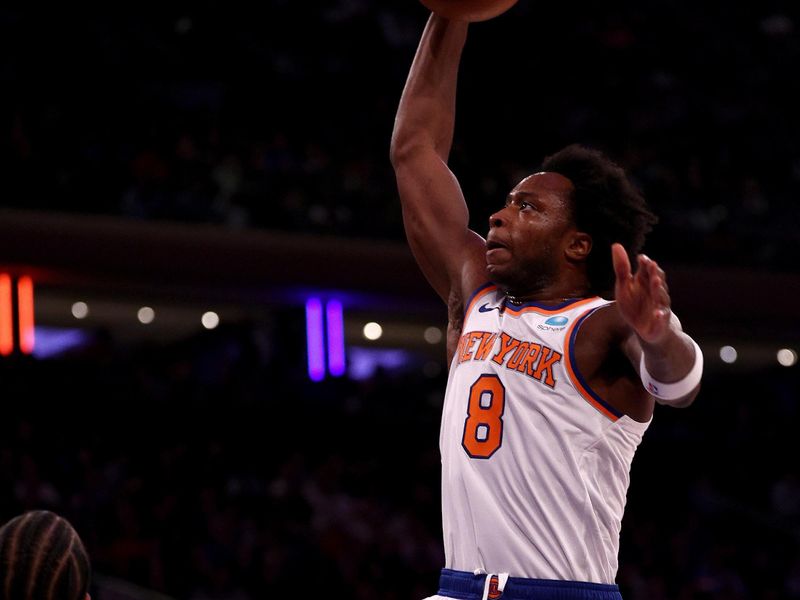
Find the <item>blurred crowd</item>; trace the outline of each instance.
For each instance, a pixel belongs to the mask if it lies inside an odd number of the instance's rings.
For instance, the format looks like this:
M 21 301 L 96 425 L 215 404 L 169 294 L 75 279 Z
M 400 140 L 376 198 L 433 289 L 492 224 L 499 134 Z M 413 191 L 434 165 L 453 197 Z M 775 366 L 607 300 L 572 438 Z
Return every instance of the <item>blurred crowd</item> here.
M 101 335 L 89 349 L 55 360 L 0 360 L 4 413 L 0 423 L 0 523 L 27 508 L 50 508 L 68 517 L 83 537 L 97 571 L 189 600 L 244 600 L 277 597 L 421 598 L 434 593 L 442 563 L 438 438 L 444 374 L 379 370 L 363 381 L 345 377 L 312 385 L 304 375 L 302 348 L 269 353 L 270 340 L 303 338 L 243 325 L 218 328 L 178 343 L 122 348 Z M 0 7 L 1 207 L 401 240 L 404 233 L 388 153 L 394 113 L 427 14 L 415 0 L 264 1 L 257 6 L 211 0 L 205 3 L 93 7 Z M 793 0 L 690 3 L 686 0 L 576 5 L 521 0 L 507 16 L 472 27 L 461 73 L 456 140 L 451 157 L 480 232 L 510 187 L 556 149 L 576 141 L 602 148 L 629 170 L 661 219 L 647 250 L 664 261 L 795 271 L 800 240 L 800 11 Z M 659 409 L 634 463 L 617 579 L 627 600 L 800 598 L 800 474 L 793 447 L 800 389 L 799 370 L 776 367 L 755 372 L 731 368 L 708 373 L 699 401 L 687 411 Z M 303 327 L 295 314 L 285 326 Z
M 262 350 L 252 327 L 230 326 L 169 346 L 148 345 L 122 352 L 86 350 L 60 360 L 0 363 L 5 412 L 0 425 L 0 522 L 27 508 L 49 508 L 68 516 L 83 537 L 98 572 L 190 600 L 253 600 L 278 596 L 421 599 L 435 591 L 443 559 L 441 543 L 438 432 L 445 375 L 376 371 L 366 380 L 336 379 L 312 385 L 289 353 L 270 356 Z M 709 373 L 697 404 L 686 410 L 659 408 L 634 463 L 621 547 L 619 583 L 628 600 L 800 598 L 800 480 L 794 447 L 800 380 L 796 368 L 748 373 L 729 367 L 725 372 Z
M 92 10 L 66 5 L 42 15 L 32 7 L 10 6 L 0 8 L 0 29 L 5 50 L 0 65 L 2 124 L 3 206 L 121 215 L 139 219 L 162 219 L 401 240 L 403 228 L 387 153 L 395 109 L 427 12 L 414 0 L 339 0 L 318 3 L 266 0 L 257 6 L 213 1 L 195 5 L 140 5 Z M 450 162 L 461 180 L 479 231 L 512 184 L 535 168 L 545 156 L 572 141 L 599 146 L 630 170 L 662 221 L 648 249 L 666 260 L 791 269 L 798 241 L 800 177 L 800 11 L 792 0 L 692 3 L 682 0 L 574 6 L 521 0 L 506 16 L 473 26 L 461 75 L 456 142 Z

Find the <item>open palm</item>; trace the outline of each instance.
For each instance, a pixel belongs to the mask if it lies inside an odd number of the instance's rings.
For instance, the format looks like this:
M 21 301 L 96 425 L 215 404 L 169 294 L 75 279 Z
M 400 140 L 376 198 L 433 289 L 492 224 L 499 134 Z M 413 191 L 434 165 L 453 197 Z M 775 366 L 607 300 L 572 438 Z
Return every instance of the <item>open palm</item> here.
M 669 330 L 670 314 L 670 300 L 664 272 L 657 263 L 644 255 L 637 255 L 638 268 L 636 274 L 632 273 L 631 264 L 623 246 L 617 243 L 612 245 L 612 259 L 616 276 L 615 296 L 618 307 L 624 318 L 645 343 L 658 343 Z

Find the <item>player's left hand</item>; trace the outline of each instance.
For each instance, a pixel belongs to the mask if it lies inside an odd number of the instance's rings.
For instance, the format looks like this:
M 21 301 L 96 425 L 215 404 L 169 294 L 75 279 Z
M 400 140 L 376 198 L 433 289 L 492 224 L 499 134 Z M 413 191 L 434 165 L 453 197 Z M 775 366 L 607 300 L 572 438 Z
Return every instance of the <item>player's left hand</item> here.
M 615 296 L 618 307 L 623 317 L 645 343 L 655 344 L 662 340 L 669 328 L 671 314 L 670 301 L 665 274 L 655 261 L 644 255 L 637 255 L 638 267 L 636 274 L 632 274 L 631 265 L 627 254 L 622 244 L 614 243 L 611 248 L 613 264 L 616 276 Z

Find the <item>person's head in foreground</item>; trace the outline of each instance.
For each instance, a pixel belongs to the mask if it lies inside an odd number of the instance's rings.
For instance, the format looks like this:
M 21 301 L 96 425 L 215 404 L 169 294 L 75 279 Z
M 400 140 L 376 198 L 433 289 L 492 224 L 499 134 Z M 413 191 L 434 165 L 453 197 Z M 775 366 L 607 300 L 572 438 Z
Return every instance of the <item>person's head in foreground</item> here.
M 30 511 L 16 517 L 0 528 L 0 600 L 89 600 L 90 563 L 81 539 L 67 520 L 49 511 Z

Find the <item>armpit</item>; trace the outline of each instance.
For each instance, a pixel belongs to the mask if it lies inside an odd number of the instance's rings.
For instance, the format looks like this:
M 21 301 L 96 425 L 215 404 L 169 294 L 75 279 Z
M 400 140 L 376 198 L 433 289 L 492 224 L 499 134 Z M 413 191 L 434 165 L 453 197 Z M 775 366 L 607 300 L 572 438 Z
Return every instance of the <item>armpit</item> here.
M 448 303 L 447 351 L 448 353 L 448 365 L 451 360 L 456 348 L 464 326 L 464 308 L 463 299 L 457 291 L 451 291 Z

